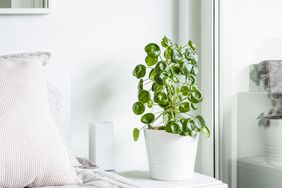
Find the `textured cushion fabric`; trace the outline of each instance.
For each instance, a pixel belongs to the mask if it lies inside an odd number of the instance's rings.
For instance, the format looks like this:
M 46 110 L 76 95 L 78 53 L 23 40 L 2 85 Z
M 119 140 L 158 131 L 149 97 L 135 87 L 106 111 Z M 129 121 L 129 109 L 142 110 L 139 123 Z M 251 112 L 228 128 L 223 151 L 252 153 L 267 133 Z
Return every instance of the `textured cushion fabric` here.
M 50 111 L 48 101 L 46 81 L 43 74 L 42 65 L 45 64 L 50 56 L 48 53 L 38 53 L 34 54 L 24 54 L 5 56 L 0 56 L 0 187 L 14 188 L 31 187 L 36 187 L 52 185 L 60 185 L 75 184 L 79 183 L 79 179 L 71 166 L 68 153 L 63 143 Z
M 61 129 L 57 121 L 56 121 L 59 115 L 59 113 L 63 104 L 63 95 L 59 92 L 55 86 L 53 86 L 47 79 L 48 97 L 49 107 L 53 117 L 59 129 L 60 135 L 66 148 L 68 152 L 69 158 L 71 162 L 71 165 L 74 167 L 78 166 L 79 164 L 74 153 L 71 149 L 70 144 L 69 146 L 68 140 L 66 135 L 65 130 Z

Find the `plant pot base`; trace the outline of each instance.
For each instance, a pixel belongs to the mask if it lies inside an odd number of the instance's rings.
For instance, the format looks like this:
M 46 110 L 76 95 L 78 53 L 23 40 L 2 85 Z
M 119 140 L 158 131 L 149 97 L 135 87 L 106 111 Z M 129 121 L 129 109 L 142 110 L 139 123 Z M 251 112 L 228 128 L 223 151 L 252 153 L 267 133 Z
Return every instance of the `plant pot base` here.
M 188 180 L 193 178 L 194 172 L 191 174 L 186 173 L 188 174 L 184 176 L 171 177 L 173 176 L 166 177 L 162 176 L 161 177 L 159 176 L 154 176 L 150 174 L 150 178 L 153 180 L 162 181 L 181 181 Z
M 198 141 L 198 137 L 181 136 L 179 135 L 167 133 L 165 131 L 157 130 L 152 130 L 146 129 L 144 130 L 146 142 L 150 171 L 150 176 L 152 179 L 164 181 L 178 181 L 185 180 L 189 179 L 193 177 L 197 150 Z

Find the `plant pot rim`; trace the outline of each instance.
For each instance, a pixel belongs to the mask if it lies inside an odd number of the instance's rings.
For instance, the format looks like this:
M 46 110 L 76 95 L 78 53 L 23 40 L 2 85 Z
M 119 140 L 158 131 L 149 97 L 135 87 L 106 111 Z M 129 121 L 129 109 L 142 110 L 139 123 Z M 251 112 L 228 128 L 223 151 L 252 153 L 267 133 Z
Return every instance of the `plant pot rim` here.
M 157 131 L 166 131 L 164 130 L 158 129 L 154 129 L 144 128 L 144 130 Z
M 190 136 L 182 136 L 178 134 L 166 132 L 165 130 L 151 129 L 146 128 L 145 127 L 144 132 L 148 131 L 149 132 L 153 132 L 164 133 L 168 135 L 180 137 L 187 138 L 187 137 L 191 138 L 195 138 L 199 137 L 199 134 L 198 134 L 195 136 L 194 137 Z
M 174 134 L 173 133 L 169 133 L 164 130 L 155 129 L 151 129 L 145 128 L 144 131 L 153 132 L 162 132 L 170 134 Z

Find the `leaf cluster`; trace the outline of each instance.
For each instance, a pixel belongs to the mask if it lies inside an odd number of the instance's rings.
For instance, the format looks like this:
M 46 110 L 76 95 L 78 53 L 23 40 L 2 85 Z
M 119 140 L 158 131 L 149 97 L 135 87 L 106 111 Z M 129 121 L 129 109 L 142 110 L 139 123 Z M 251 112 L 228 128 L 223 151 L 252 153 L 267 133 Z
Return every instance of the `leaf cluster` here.
M 140 129 L 136 128 L 133 131 L 133 137 L 136 142 L 138 140 L 141 129 L 145 128 L 164 130 L 169 133 L 178 134 L 184 136 L 189 136 L 193 137 L 200 133 L 205 136 L 209 136 L 210 132 L 202 116 L 198 115 L 192 115 L 192 112 L 197 110 L 199 104 L 203 99 L 201 92 L 197 86 L 198 62 L 198 56 L 196 52 L 196 45 L 190 40 L 184 47 L 174 43 L 166 37 L 164 37 L 160 43 L 164 50 L 162 55 L 160 46 L 154 43 L 150 43 L 145 46 L 146 57 L 145 58 L 145 64 L 140 64 L 135 67 L 132 74 L 138 79 L 138 101 L 135 102 L 132 107 L 134 114 L 141 116 L 140 121 L 145 125 Z M 153 112 L 157 107 L 160 112 Z M 157 122 L 161 119 L 161 123 Z

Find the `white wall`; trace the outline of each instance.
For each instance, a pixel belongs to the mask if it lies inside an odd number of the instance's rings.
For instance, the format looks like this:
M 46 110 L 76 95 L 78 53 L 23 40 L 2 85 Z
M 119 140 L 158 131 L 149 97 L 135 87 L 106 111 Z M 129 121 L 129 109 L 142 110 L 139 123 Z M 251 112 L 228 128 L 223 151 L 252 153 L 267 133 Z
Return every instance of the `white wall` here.
M 185 43 L 188 39 L 192 39 L 198 47 L 198 52 L 201 51 L 201 17 L 201 2 L 197 0 L 181 0 L 180 4 L 175 0 L 142 0 L 137 1 L 123 0 L 107 0 L 99 1 L 87 0 L 81 1 L 78 6 L 78 1 L 62 0 L 54 2 L 54 10 L 51 15 L 39 16 L 8 16 L 0 15 L 0 23 L 1 27 L 0 36 L 0 54 L 6 54 L 27 51 L 49 50 L 54 54 L 47 68 L 47 73 L 52 83 L 58 87 L 65 97 L 65 103 L 60 122 L 67 131 L 74 151 L 79 155 L 88 156 L 88 122 L 111 121 L 115 123 L 115 156 L 117 170 L 142 169 L 148 169 L 147 164 L 144 139 L 142 137 L 136 144 L 132 140 L 132 129 L 136 126 L 140 126 L 139 117 L 134 116 L 131 110 L 132 103 L 136 100 L 137 91 L 136 86 L 137 81 L 132 75 L 132 70 L 136 64 L 142 63 L 145 56 L 143 49 L 148 42 L 160 42 L 162 36 L 166 35 L 177 42 L 178 38 L 180 43 Z M 202 159 L 212 154 L 206 151 L 202 154 Z M 182 12 L 178 12 L 178 6 L 185 3 Z M 202 172 L 206 167 L 206 163 L 204 167 L 198 166 Z M 211 165 L 210 160 L 205 161 Z
M 226 159 L 225 168 L 230 164 L 228 162 L 230 158 L 228 150 L 233 147 L 236 143 L 237 136 L 235 131 L 236 127 L 231 127 L 232 123 L 232 97 L 241 91 L 248 91 L 248 66 L 251 64 L 258 63 L 263 60 L 272 59 L 282 59 L 282 25 L 280 24 L 282 16 L 281 8 L 282 6 L 282 1 L 278 0 L 223 0 L 223 11 L 222 40 L 223 38 L 222 48 L 223 71 L 221 80 L 223 84 L 223 94 L 222 98 L 224 103 L 224 124 L 225 138 L 224 142 L 225 148 Z M 228 169 L 225 169 L 224 176 L 229 174 Z M 236 172 L 233 171 L 233 175 L 236 176 Z
M 198 83 L 204 96 L 204 100 L 201 104 L 200 108 L 197 113 L 201 113 L 205 119 L 207 124 L 212 128 L 213 123 L 211 119 L 209 118 L 212 113 L 212 108 L 209 104 L 213 101 L 209 97 L 209 93 L 212 89 L 212 85 L 210 85 L 210 79 L 212 58 L 207 52 L 206 49 L 211 50 L 211 44 L 207 35 L 212 35 L 211 26 L 207 20 L 207 17 L 209 20 L 211 10 L 209 10 L 210 6 L 208 4 L 209 2 L 205 0 L 179 0 L 178 5 L 178 21 L 179 25 L 178 30 L 178 42 L 184 46 L 187 42 L 187 41 L 192 40 L 196 44 L 197 48 L 197 52 L 200 58 L 200 73 L 198 76 Z M 213 137 L 211 136 L 210 138 L 200 137 L 200 138 L 197 156 L 196 171 L 208 175 L 213 176 L 213 160 L 213 143 L 212 141 Z M 202 76 L 201 74 L 205 71 L 206 75 Z M 202 51 L 205 57 L 201 56 Z M 206 8 L 204 13 L 202 8 Z M 204 45 L 204 48 L 201 47 Z
M 132 140 L 132 129 L 136 126 L 142 126 L 138 117 L 134 116 L 131 109 L 132 104 L 137 98 L 137 91 L 136 87 L 137 81 L 132 75 L 132 69 L 139 63 L 143 63 L 144 57 L 144 47 L 147 43 L 152 41 L 159 42 L 164 34 L 175 39 L 174 31 L 175 25 L 173 0 L 148 0 L 137 1 L 123 0 L 121 1 L 109 0 L 107 1 L 88 1 L 84 3 L 80 3 L 79 9 L 75 12 L 76 16 L 69 20 L 73 25 L 73 39 L 67 45 L 72 46 L 76 50 L 70 53 L 76 56 L 72 68 L 72 109 L 73 143 L 74 148 L 79 154 L 87 155 L 87 130 L 88 122 L 113 121 L 115 124 L 115 148 L 116 166 L 118 170 L 135 169 L 147 168 L 147 164 L 144 140 L 141 136 L 140 142 L 134 143 Z M 72 12 L 75 8 L 76 7 L 72 7 Z
M 251 64 L 257 63 L 263 60 L 272 59 L 282 59 L 282 26 L 280 23 L 282 17 L 282 13 L 280 10 L 282 6 L 282 1 L 278 0 L 233 0 L 232 3 L 232 51 L 232 83 L 234 83 L 233 90 L 234 92 L 241 91 L 246 91 L 248 88 L 248 73 L 247 66 Z
M 136 99 L 136 87 L 137 81 L 132 75 L 132 70 L 136 64 L 142 63 L 145 56 L 143 49 L 146 44 L 151 41 L 160 42 L 163 35 L 176 39 L 175 31 L 177 22 L 174 0 L 142 0 L 137 1 L 125 0 L 109 0 L 97 1 L 89 0 L 79 1 L 62 0 L 54 1 L 54 11 L 52 15 L 38 16 L 22 16 L 18 15 L 8 16 L 0 15 L 0 54 L 4 54 L 29 51 L 50 50 L 53 54 L 52 61 L 48 68 L 48 73 L 51 80 L 60 90 L 64 94 L 66 103 L 64 109 L 62 122 L 66 127 L 71 124 L 72 132 L 72 145 L 75 152 L 80 155 L 88 156 L 88 136 L 87 131 L 89 122 L 111 121 L 115 122 L 115 150 L 116 166 L 118 170 L 137 169 L 146 169 L 147 165 L 144 141 L 142 137 L 136 144 L 132 140 L 132 129 L 136 126 L 140 126 L 139 117 L 134 116 L 131 110 L 131 105 Z

